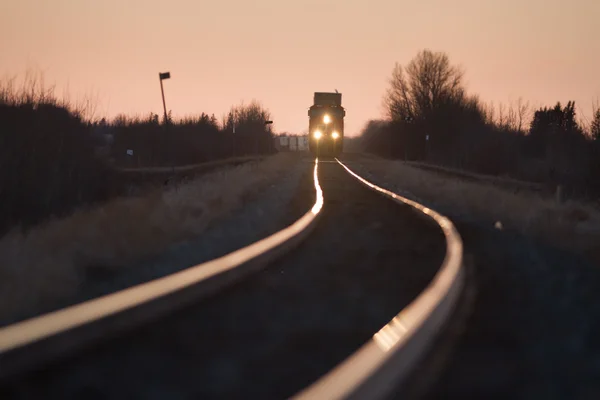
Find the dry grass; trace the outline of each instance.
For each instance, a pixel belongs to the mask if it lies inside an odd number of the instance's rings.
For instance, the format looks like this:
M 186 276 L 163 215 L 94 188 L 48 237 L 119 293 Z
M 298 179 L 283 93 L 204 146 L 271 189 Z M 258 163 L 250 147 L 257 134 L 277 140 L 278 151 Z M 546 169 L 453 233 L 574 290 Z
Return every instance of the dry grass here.
M 189 183 L 166 191 L 157 191 L 145 197 L 114 200 L 100 207 L 91 210 L 78 212 L 67 218 L 50 222 L 25 234 L 14 231 L 0 239 L 0 319 L 7 318 L 44 302 L 67 297 L 76 292 L 85 279 L 89 268 L 117 269 L 126 267 L 133 262 L 163 251 L 174 243 L 198 236 L 211 224 L 226 216 L 252 197 L 284 176 L 294 163 L 298 162 L 298 156 L 293 154 L 278 154 L 260 162 L 246 164 L 230 169 L 218 171 L 204 175 Z
M 556 203 L 553 199 L 533 194 L 512 192 L 492 185 L 465 181 L 458 179 L 442 177 L 435 173 L 408 166 L 400 162 L 369 158 L 361 158 L 359 162 L 363 170 L 372 173 L 376 181 L 388 187 L 395 187 L 407 191 L 437 207 L 443 212 L 458 216 L 468 216 L 494 225 L 499 222 L 503 229 L 511 229 L 533 238 L 586 255 L 600 264 L 600 211 L 591 205 L 576 202 Z

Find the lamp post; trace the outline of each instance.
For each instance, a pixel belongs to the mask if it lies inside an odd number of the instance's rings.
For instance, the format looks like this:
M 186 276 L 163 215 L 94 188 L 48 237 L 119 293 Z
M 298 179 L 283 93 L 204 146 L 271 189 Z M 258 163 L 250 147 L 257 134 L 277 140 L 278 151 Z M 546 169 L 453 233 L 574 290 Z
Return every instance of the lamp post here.
M 166 72 L 162 73 L 159 72 L 159 79 L 161 88 L 161 92 L 163 104 L 164 114 L 164 121 L 166 134 L 168 134 L 168 119 L 165 99 L 164 92 L 163 83 L 162 81 L 166 79 L 170 79 L 170 72 Z M 171 155 L 172 173 L 174 173 L 174 169 L 173 150 L 171 147 Z M 167 145 L 167 149 L 169 148 Z
M 165 98 L 164 94 L 164 90 L 162 81 L 166 79 L 170 79 L 170 72 L 165 72 L 163 73 L 159 73 L 159 78 L 161 89 L 162 98 L 164 111 L 164 120 L 166 124 L 168 120 L 167 115 L 167 114 Z

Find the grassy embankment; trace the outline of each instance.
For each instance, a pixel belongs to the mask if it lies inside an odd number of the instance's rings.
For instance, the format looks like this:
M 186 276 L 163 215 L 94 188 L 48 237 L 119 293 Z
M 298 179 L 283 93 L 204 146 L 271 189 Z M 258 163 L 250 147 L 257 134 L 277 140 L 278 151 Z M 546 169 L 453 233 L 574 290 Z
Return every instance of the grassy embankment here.
M 74 293 L 86 278 L 88 270 L 100 268 L 111 270 L 126 268 L 137 260 L 160 253 L 173 244 L 199 236 L 211 225 L 228 216 L 250 199 L 285 177 L 286 172 L 298 161 L 298 155 L 282 153 L 269 157 L 262 161 L 249 163 L 208 173 L 197 179 L 181 185 L 176 185 L 165 190 L 159 187 L 145 196 L 113 199 L 94 208 L 80 210 L 65 218 L 53 220 L 23 233 L 15 228 L 0 240 L 0 319 L 7 318 L 14 313 L 33 308 L 38 304 L 66 297 Z
M 452 217 L 481 221 L 505 229 L 515 230 L 524 235 L 566 249 L 582 254 L 600 264 L 600 210 L 594 205 L 576 201 L 557 202 L 553 195 L 524 190 L 521 183 L 510 189 L 505 181 L 499 186 L 493 176 L 488 183 L 482 180 L 476 181 L 470 178 L 450 177 L 448 173 L 441 174 L 405 164 L 400 161 L 391 161 L 371 156 L 360 156 L 355 158 L 361 167 L 354 165 L 357 170 L 371 173 L 375 181 L 387 187 L 407 191 Z

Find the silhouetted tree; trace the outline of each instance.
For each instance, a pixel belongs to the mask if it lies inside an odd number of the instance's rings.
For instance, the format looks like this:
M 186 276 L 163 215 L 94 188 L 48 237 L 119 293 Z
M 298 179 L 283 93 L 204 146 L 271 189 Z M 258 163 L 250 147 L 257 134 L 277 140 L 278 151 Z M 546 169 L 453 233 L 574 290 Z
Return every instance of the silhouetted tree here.
M 598 108 L 595 113 L 590 128 L 590 133 L 592 138 L 596 141 L 600 141 L 600 108 Z
M 220 128 L 216 117 L 207 113 L 176 120 L 169 115 L 169 124 L 165 125 L 161 115 L 150 113 L 142 117 L 130 117 L 119 113 L 112 121 L 86 119 L 85 115 L 92 116 L 96 107 L 88 100 L 81 101 L 73 108 L 66 100 L 58 101 L 53 94 L 53 89 L 44 88 L 42 79 L 34 75 L 27 75 L 21 88 L 17 87 L 14 78 L 0 82 L 0 196 L 2 203 L 0 210 L 0 235 L 16 224 L 26 228 L 36 225 L 53 216 L 63 216 L 84 205 L 89 205 L 125 194 L 128 186 L 125 178 L 108 165 L 107 161 L 112 161 L 118 167 L 154 167 L 193 164 L 234 156 L 230 134 Z M 250 138 L 241 148 L 241 154 L 265 153 L 274 151 L 269 129 L 263 124 L 271 115 L 257 101 L 249 105 L 235 108 L 242 135 Z M 127 154 L 127 150 L 133 150 L 133 155 Z
M 525 122 L 529 117 L 529 103 L 523 103 L 522 98 L 519 98 L 517 102 L 516 115 L 517 119 L 516 124 L 517 125 L 512 128 L 517 130 L 520 134 L 525 128 Z
M 107 199 L 111 194 L 111 172 L 95 155 L 95 146 L 97 138 L 92 135 L 93 126 L 83 121 L 69 109 L 45 98 L 46 103 L 30 102 L 22 98 L 18 103 L 8 103 L 0 99 L 0 183 L 0 195 L 2 206 L 0 212 L 0 232 L 4 233 L 10 226 L 19 225 L 26 228 L 36 224 L 52 216 L 62 216 L 72 211 L 79 206 Z
M 588 139 L 576 120 L 575 102 L 569 101 L 564 108 L 559 101 L 553 108 L 544 107 L 535 112 L 526 144 L 527 154 L 544 160 L 549 169 L 549 179 L 553 182 L 571 186 L 583 185 L 589 179 L 591 148 L 588 144 Z
M 490 174 L 511 176 L 523 179 L 563 185 L 568 192 L 584 194 L 600 193 L 600 110 L 596 111 L 588 133 L 577 122 L 574 102 L 570 101 L 563 107 L 560 103 L 531 112 L 529 105 L 520 98 L 506 106 L 483 105 L 477 96 L 468 95 L 462 83 L 463 73 L 460 68 L 451 64 L 447 55 L 423 50 L 406 67 L 396 64 L 393 70 L 389 88 L 383 98 L 388 120 L 368 121 L 357 142 L 365 151 L 384 156 L 409 160 L 420 160 Z
M 381 120 L 370 120 L 363 129 L 360 135 L 363 148 L 367 152 L 386 156 L 390 156 L 391 154 L 390 142 L 391 136 L 390 122 Z
M 544 107 L 535 112 L 531 125 L 529 133 L 530 140 L 533 144 L 534 154 L 539 156 L 545 155 L 549 152 L 558 151 L 557 147 L 565 144 L 565 142 L 571 142 L 578 139 L 583 136 L 583 131 L 575 119 L 575 103 L 570 100 L 563 109 L 559 101 L 553 108 Z
M 524 102 L 522 98 L 519 98 L 515 105 L 512 101 L 506 108 L 503 104 L 498 104 L 497 113 L 492 104 L 488 109 L 484 108 L 484 112 L 486 116 L 486 122 L 492 124 L 497 128 L 506 132 L 523 133 L 527 130 L 527 122 L 530 118 L 529 104 Z
M 459 67 L 451 65 L 449 58 L 445 53 L 423 50 L 403 68 L 399 63 L 395 65 L 389 87 L 384 98 L 384 103 L 388 116 L 392 123 L 391 127 L 393 136 L 389 138 L 388 144 L 392 149 L 388 152 L 396 157 L 402 157 L 408 159 L 426 159 L 438 162 L 448 162 L 448 158 L 454 158 L 456 163 L 461 158 L 460 154 L 451 152 L 452 146 L 459 140 L 461 135 L 478 129 L 485 124 L 486 116 L 477 97 L 467 95 L 462 83 L 463 72 Z
M 384 100 L 387 108 L 389 118 L 394 121 L 403 121 L 410 117 L 414 120 L 425 119 L 439 108 L 451 101 L 463 98 L 464 92 L 462 85 L 463 72 L 457 67 L 450 64 L 449 58 L 446 54 L 439 52 L 435 53 L 429 50 L 423 50 L 403 68 L 398 62 L 393 71 L 389 89 Z
M 241 155 L 263 153 L 269 153 L 274 151 L 274 145 L 272 135 L 270 129 L 264 123 L 271 119 L 271 113 L 257 101 L 253 101 L 248 105 L 242 104 L 238 106 L 233 106 L 223 119 L 223 131 L 229 135 L 233 144 L 236 155 Z M 235 133 L 232 132 L 235 125 Z

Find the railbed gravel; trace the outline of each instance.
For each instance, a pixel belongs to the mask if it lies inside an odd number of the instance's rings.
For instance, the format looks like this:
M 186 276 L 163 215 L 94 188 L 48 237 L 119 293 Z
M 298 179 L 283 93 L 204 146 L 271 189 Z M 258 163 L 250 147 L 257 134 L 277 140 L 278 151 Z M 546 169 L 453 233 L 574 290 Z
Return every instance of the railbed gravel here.
M 325 196 L 324 213 L 311 235 L 293 251 L 262 271 L 216 295 L 151 324 L 109 341 L 73 358 L 25 377 L 0 390 L 2 399 L 37 397 L 84 398 L 166 398 L 172 399 L 205 398 L 287 398 L 313 382 L 356 350 L 421 292 L 437 272 L 445 254 L 445 240 L 438 226 L 418 215 L 407 206 L 401 206 L 365 188 L 334 162 L 319 162 L 319 177 Z M 311 180 L 303 178 L 295 201 L 287 212 L 292 214 L 307 211 L 314 201 L 314 187 Z
M 464 323 L 451 324 L 448 333 L 457 336 L 456 346 L 451 349 L 449 359 L 439 360 L 445 352 L 436 347 L 419 368 L 425 371 L 437 362 L 445 366 L 419 390 L 417 398 L 434 399 L 600 399 L 600 289 L 600 267 L 582 256 L 530 238 L 511 230 L 500 230 L 488 223 L 457 213 L 450 207 L 440 207 L 433 198 L 419 198 L 419 193 L 401 193 L 402 182 L 383 181 L 360 166 L 360 156 L 350 156 L 355 170 L 375 183 L 421 202 L 443 213 L 452 219 L 463 239 L 465 256 L 472 261 L 475 294 L 471 310 Z

